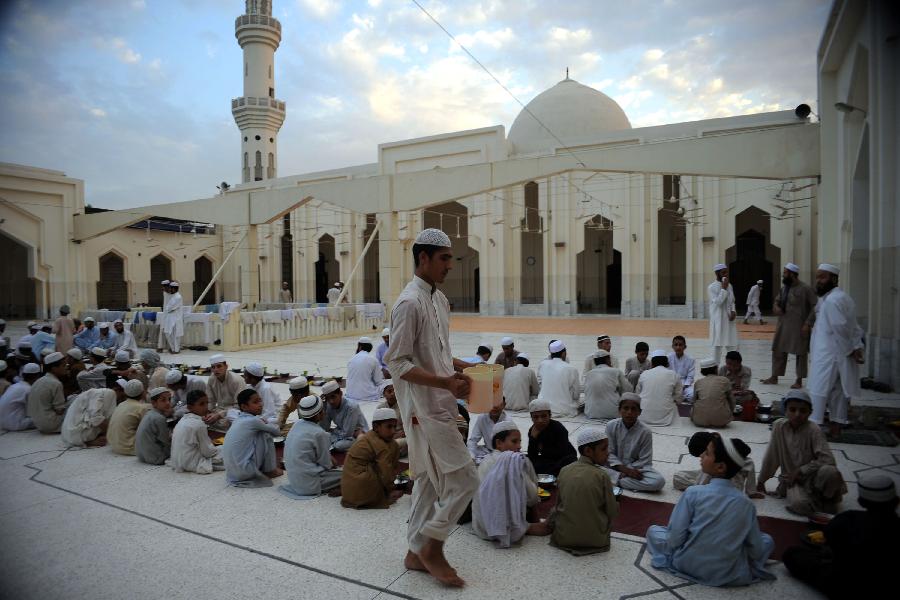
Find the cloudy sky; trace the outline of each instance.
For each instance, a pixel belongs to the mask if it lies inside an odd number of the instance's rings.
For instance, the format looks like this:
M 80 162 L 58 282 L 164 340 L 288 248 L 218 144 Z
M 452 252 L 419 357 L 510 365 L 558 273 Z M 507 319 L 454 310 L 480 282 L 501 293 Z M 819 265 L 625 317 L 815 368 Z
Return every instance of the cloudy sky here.
M 6 80 L 0 99 L 0 160 L 56 169 L 86 181 L 86 201 L 96 206 L 117 208 L 211 196 L 218 181 L 239 182 L 240 138 L 230 112 L 230 99 L 242 94 L 242 57 L 233 34 L 235 17 L 244 12 L 243 0 L 7 0 L 0 2 L 0 64 Z M 619 102 L 635 127 L 790 108 L 804 101 L 815 107 L 816 85 L 815 51 L 829 10 L 829 0 L 758 1 L 708 0 L 659 1 L 631 0 L 422 0 L 422 4 L 524 103 L 560 80 L 569 66 L 572 78 L 603 91 Z M 378 143 L 495 124 L 510 126 L 521 107 L 409 0 L 274 0 L 274 15 L 283 23 L 283 42 L 276 55 L 276 97 L 287 102 L 287 118 L 279 137 L 279 173 L 287 175 L 375 161 Z

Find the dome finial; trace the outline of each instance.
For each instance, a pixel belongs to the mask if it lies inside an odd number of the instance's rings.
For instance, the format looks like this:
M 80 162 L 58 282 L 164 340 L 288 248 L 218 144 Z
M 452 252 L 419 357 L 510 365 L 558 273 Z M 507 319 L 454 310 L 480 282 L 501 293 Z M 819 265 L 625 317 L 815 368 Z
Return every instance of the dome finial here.
M 566 73 L 565 80 L 569 80 L 569 69 L 570 68 L 566 67 Z

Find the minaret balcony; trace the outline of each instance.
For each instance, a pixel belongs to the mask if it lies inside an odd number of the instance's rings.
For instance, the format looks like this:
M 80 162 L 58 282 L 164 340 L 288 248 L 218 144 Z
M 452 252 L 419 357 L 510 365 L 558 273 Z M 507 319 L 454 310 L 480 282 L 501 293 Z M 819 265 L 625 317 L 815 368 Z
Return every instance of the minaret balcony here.
M 252 107 L 269 108 L 275 109 L 281 112 L 284 112 L 286 108 L 285 102 L 268 97 L 239 97 L 232 99 L 232 110 L 246 106 Z
M 281 38 L 281 25 L 279 21 L 272 17 L 264 15 L 249 15 L 245 14 L 236 18 L 235 25 L 235 35 L 241 47 L 249 43 L 264 43 L 276 50 L 280 44 Z

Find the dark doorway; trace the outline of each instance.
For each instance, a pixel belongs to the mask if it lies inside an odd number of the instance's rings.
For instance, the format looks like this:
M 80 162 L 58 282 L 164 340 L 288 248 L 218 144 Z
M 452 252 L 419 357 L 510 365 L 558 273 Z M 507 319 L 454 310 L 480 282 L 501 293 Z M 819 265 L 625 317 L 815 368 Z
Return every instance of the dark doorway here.
M 318 240 L 319 258 L 315 263 L 316 281 L 316 302 L 321 303 L 328 303 L 327 293 L 334 283 L 339 280 L 339 265 L 335 259 L 335 240 L 331 235 L 325 234 Z
M 125 281 L 124 260 L 112 251 L 99 258 L 99 265 L 100 279 L 97 283 L 97 309 L 124 310 L 128 309 L 127 288 L 127 282 Z M 166 278 L 160 276 L 160 280 Z
M 613 221 L 597 215 L 584 223 L 584 250 L 576 256 L 577 308 L 579 313 L 615 313 L 621 311 L 621 254 L 613 249 Z
M 521 283 L 520 291 L 522 304 L 542 304 L 544 300 L 543 235 L 543 221 L 539 212 L 539 185 L 533 181 L 524 185 L 525 217 L 520 220 L 521 232 Z
M 293 270 L 293 240 L 291 232 L 291 217 L 289 213 L 283 216 L 283 225 L 284 231 L 281 237 L 280 250 L 281 248 L 281 274 L 282 282 L 288 282 L 288 288 L 291 292 L 293 297 L 293 285 L 294 281 Z M 281 283 L 279 282 L 278 289 L 281 290 Z
M 751 287 L 759 280 L 763 280 L 763 288 L 760 298 L 760 307 L 763 312 L 771 311 L 776 287 L 780 290 L 780 249 L 770 243 L 770 225 L 769 214 L 756 207 L 751 207 L 735 216 L 737 237 L 734 245 L 726 250 L 726 262 L 729 267 L 729 276 L 734 288 L 737 311 L 746 311 L 746 299 Z
M 449 236 L 455 264 L 447 276 L 442 288 L 455 312 L 476 312 L 480 311 L 479 300 L 480 289 L 479 272 L 479 252 L 469 245 L 469 228 L 468 208 L 457 202 L 449 202 L 425 210 L 423 218 L 425 228 L 439 228 Z
M 32 318 L 37 316 L 36 295 L 36 286 L 34 278 L 29 276 L 29 248 L 16 240 L 0 232 L 0 255 L 3 259 L 0 263 L 0 281 L 5 282 L 0 287 L 0 310 L 5 318 Z
M 162 306 L 163 300 L 163 291 L 160 282 L 164 280 L 172 280 L 172 264 L 169 258 L 161 254 L 151 258 L 150 265 L 150 280 L 148 283 L 148 304 L 151 306 Z
M 364 258 L 363 271 L 364 271 L 363 290 L 363 302 L 372 303 L 380 303 L 380 286 L 379 263 L 380 259 L 379 248 L 379 232 L 375 232 L 375 237 Z M 377 222 L 375 214 L 368 214 L 366 218 L 366 227 L 364 231 L 363 241 L 364 247 L 372 235 Z
M 213 273 L 213 264 L 208 258 L 201 256 L 194 261 L 194 270 L 193 295 L 195 304 L 200 295 L 212 279 Z M 208 304 L 215 304 L 215 285 L 213 285 L 200 301 L 199 304 L 207 305 Z

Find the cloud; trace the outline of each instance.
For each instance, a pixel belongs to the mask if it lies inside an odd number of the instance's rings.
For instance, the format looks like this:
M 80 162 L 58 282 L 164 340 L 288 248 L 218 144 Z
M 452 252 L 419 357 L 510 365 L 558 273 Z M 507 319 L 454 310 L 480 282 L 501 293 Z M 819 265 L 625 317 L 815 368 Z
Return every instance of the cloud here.
M 491 31 L 485 30 L 479 30 L 472 34 L 462 33 L 455 36 L 457 41 L 464 46 L 471 50 L 480 47 L 488 47 L 497 50 L 514 40 L 515 36 L 511 28 L 508 27 Z M 458 50 L 458 46 L 450 40 L 450 47 L 451 51 Z
M 130 4 L 133 9 L 138 10 L 142 10 L 146 8 L 146 5 L 145 0 L 132 0 Z
M 575 30 L 571 30 L 564 27 L 553 26 L 549 30 L 545 45 L 552 48 L 564 48 L 579 47 L 588 43 L 592 38 L 592 32 L 586 28 L 582 28 Z
M 94 116 L 100 118 L 104 118 L 108 115 L 107 114 L 103 109 L 94 107 L 89 109 L 89 113 Z
M 340 3 L 334 0 L 298 0 L 298 4 L 306 13 L 319 19 L 329 19 L 339 11 L 341 7 Z
M 134 64 L 140 62 L 141 58 L 141 55 L 128 46 L 126 41 L 122 37 L 117 37 L 110 40 L 109 45 L 115 52 L 119 60 L 127 64 Z

